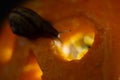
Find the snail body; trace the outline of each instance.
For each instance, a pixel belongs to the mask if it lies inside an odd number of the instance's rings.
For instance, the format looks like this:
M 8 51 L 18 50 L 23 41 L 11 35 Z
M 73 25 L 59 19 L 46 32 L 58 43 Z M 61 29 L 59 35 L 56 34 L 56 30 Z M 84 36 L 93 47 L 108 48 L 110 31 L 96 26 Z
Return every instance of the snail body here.
M 33 39 L 40 37 L 53 37 L 58 38 L 59 34 L 59 32 L 47 21 L 42 18 L 42 17 L 32 10 L 27 8 L 22 7 L 18 7 L 14 9 L 13 9 L 9 15 L 9 19 L 11 28 L 14 34 L 28 38 Z

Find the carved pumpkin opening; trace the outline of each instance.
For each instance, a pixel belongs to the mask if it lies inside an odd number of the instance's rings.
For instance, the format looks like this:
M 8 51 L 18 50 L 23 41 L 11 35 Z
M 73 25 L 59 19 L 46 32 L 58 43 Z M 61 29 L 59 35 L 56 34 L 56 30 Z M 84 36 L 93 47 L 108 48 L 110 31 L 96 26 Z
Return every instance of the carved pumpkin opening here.
M 55 40 L 55 43 L 57 47 L 58 51 L 60 54 L 57 55 L 60 56 L 65 60 L 69 61 L 74 60 L 79 60 L 87 53 L 94 42 L 94 40 L 96 32 L 95 28 L 95 24 L 94 24 L 86 18 L 82 16 L 75 16 L 71 18 L 68 18 L 70 19 L 64 21 L 60 23 L 60 26 L 58 22 L 58 24 L 56 24 L 56 26 L 64 28 L 63 27 L 64 25 L 65 30 L 67 30 L 72 29 L 68 32 L 66 32 L 62 33 L 60 39 L 62 40 L 62 44 L 59 40 Z
M 84 34 L 82 33 L 78 33 L 74 35 L 69 38 L 70 39 L 64 42 L 63 43 L 61 46 L 59 42 L 56 42 L 57 46 L 58 46 L 58 50 L 60 51 L 62 57 L 67 60 L 69 61 L 74 60 L 80 60 L 88 51 L 92 45 L 94 41 L 94 38 L 95 34 L 93 33 Z

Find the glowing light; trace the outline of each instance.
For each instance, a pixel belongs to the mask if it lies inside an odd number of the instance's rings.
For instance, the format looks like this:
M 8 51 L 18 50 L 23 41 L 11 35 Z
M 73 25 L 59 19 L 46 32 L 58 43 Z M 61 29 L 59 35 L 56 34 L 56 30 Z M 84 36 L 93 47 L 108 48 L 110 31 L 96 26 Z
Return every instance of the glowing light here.
M 86 35 L 88 36 L 84 36 L 84 42 L 88 45 L 92 45 L 93 41 L 94 43 L 93 35 Z
M 69 50 L 68 46 L 64 45 L 62 49 L 63 49 L 64 54 L 67 56 L 69 55 Z
M 15 37 L 11 31 L 10 27 L 9 27 L 8 23 L 6 23 L 3 29 L 3 30 L 0 35 L 0 63 L 5 63 L 11 60 L 14 47 L 16 37 L 15 39 Z
M 27 64 L 23 69 L 23 73 L 21 79 L 22 80 L 27 80 L 25 79 L 29 80 L 34 80 L 32 79 L 37 80 L 41 80 L 41 77 L 43 74 L 38 64 L 35 62 L 36 63 Z M 26 74 L 27 76 L 31 76 L 31 79 L 28 78 L 30 77 L 27 77 L 25 78 Z
M 94 41 L 94 34 L 93 33 L 85 34 L 78 33 L 78 34 L 72 36 L 67 40 L 60 44 L 60 42 L 58 41 L 56 41 L 56 46 L 57 44 L 58 50 L 59 50 L 61 54 L 60 54 L 64 59 L 69 61 L 77 59 L 75 60 L 79 60 L 86 54 L 93 43 Z
M 4 63 L 5 62 L 9 61 L 11 59 L 12 55 L 12 49 L 8 48 L 6 48 L 0 51 L 1 52 L 0 57 L 0 62 Z

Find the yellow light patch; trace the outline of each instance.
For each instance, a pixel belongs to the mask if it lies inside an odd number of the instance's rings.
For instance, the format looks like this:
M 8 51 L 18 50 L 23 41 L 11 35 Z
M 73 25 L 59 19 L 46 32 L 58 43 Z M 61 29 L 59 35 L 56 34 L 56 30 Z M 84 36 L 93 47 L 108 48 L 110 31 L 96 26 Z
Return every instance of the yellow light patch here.
M 60 54 L 63 58 L 64 59 L 68 61 L 75 60 L 79 60 L 87 53 L 89 49 L 92 45 L 94 41 L 94 34 L 93 33 L 85 34 L 78 33 L 72 36 L 67 40 L 62 43 L 60 47 L 60 44 L 59 41 L 56 41 L 56 44 L 58 48 L 58 49 L 60 52 Z M 59 45 L 57 45 L 58 44 L 59 42 Z

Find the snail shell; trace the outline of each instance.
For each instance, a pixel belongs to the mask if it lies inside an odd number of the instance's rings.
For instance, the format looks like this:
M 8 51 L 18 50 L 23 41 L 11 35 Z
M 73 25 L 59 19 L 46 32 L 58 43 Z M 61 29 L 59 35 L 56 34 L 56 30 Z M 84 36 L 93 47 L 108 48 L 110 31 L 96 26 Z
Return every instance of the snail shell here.
M 34 39 L 40 37 L 54 37 L 58 38 L 59 34 L 59 32 L 47 21 L 42 18 L 42 17 L 32 10 L 27 8 L 22 7 L 18 7 L 14 9 L 13 9 L 9 15 L 9 19 L 11 28 L 14 34 L 28 38 Z

